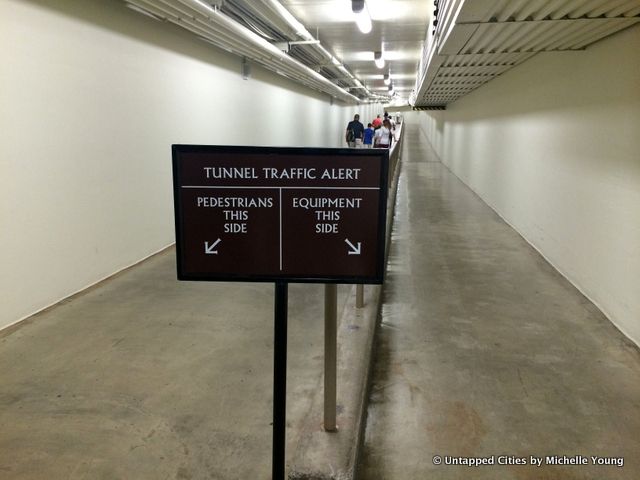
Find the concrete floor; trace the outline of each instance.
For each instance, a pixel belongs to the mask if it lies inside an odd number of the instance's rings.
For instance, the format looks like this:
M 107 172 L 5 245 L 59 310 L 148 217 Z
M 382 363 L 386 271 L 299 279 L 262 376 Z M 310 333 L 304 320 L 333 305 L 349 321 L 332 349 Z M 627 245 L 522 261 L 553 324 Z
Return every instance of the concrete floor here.
M 381 326 L 378 333 L 366 430 L 358 480 L 463 479 L 519 480 L 530 479 L 640 479 L 640 353 L 595 307 L 436 159 L 414 127 L 408 126 L 386 283 L 383 290 Z M 475 467 L 444 465 L 447 456 L 496 458 L 500 455 L 524 458 L 529 464 Z M 546 465 L 546 456 L 587 456 L 587 466 Z M 590 456 L 623 457 L 624 466 L 594 466 Z M 543 457 L 541 467 L 530 466 L 530 456 Z M 435 455 L 442 457 L 443 465 L 433 465 Z
M 124 479 L 147 480 L 174 479 L 271 479 L 273 327 L 274 284 L 176 282 L 174 250 L 169 250 L 62 304 L 36 316 L 11 333 L 0 336 L 0 480 L 47 479 Z M 289 285 L 288 453 L 295 451 L 297 424 L 304 422 L 321 378 L 323 359 L 323 285 Z M 345 303 L 347 290 L 340 286 L 339 307 Z
M 415 127 L 408 125 L 377 349 L 359 480 L 468 479 L 639 479 L 640 467 L 640 353 L 612 324 L 471 192 L 434 159 Z M 30 319 L 19 327 L 0 334 L 0 480 L 113 479 L 270 479 L 271 443 L 273 284 L 176 282 L 174 250 L 169 250 L 86 292 Z M 310 405 L 320 389 L 323 357 L 323 286 L 291 284 L 289 288 L 288 461 L 309 429 Z M 550 455 L 624 457 L 624 466 L 502 466 L 477 468 L 433 465 L 433 456 L 543 456 Z M 339 287 L 339 309 L 350 301 L 350 287 Z

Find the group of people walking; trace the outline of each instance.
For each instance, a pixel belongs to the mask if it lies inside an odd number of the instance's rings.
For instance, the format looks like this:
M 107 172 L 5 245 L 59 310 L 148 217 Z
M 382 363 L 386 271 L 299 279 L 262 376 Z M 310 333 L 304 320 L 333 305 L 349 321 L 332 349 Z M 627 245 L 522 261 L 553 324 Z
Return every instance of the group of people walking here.
M 395 129 L 395 124 L 386 111 L 382 120 L 379 115 L 365 128 L 359 119 L 359 114 L 355 115 L 353 121 L 349 122 L 347 126 L 345 139 L 350 148 L 390 148 L 394 139 L 393 133 Z

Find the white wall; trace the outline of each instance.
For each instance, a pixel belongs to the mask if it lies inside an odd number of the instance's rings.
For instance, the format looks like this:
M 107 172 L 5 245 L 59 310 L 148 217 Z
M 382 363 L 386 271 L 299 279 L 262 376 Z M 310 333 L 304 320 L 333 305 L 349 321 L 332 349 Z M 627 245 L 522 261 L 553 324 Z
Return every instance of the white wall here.
M 167 246 L 174 241 L 170 144 L 177 143 L 343 147 L 344 128 L 355 112 L 371 118 L 382 109 L 378 104 L 364 107 L 332 105 L 328 95 L 310 90 L 254 65 L 252 79 L 243 82 L 240 73 L 241 60 L 191 36 L 188 32 L 137 14 L 117 0 L 0 0 L 0 272 L 0 328 L 7 326 Z
M 412 114 L 410 118 L 417 119 L 444 163 L 514 227 L 561 272 L 582 291 L 631 339 L 640 345 L 640 54 L 640 25 L 595 44 L 583 52 L 561 52 L 540 54 L 449 106 L 445 112 Z

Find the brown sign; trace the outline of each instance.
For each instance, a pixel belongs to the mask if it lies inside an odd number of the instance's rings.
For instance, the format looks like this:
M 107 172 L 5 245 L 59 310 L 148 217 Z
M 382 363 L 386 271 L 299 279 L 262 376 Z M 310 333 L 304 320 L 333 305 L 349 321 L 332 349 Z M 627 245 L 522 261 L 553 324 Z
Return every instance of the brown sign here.
M 302 281 L 307 282 L 382 283 L 383 269 L 388 161 L 388 149 L 319 149 L 173 145 L 174 191 L 178 276 L 182 280 Z

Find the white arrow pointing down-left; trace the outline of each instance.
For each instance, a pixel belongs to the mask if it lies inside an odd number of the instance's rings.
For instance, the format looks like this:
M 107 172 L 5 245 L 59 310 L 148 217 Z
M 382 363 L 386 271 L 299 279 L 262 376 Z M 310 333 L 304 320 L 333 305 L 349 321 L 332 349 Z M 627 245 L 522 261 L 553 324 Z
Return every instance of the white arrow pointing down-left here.
M 213 249 L 222 241 L 219 237 L 213 244 L 209 245 L 209 242 L 205 242 L 205 254 L 218 254 L 218 251 Z
M 357 246 L 352 244 L 348 239 L 345 239 L 345 241 L 349 246 L 352 249 L 348 251 L 349 256 L 350 255 L 360 255 L 361 253 L 361 242 L 357 242 Z

